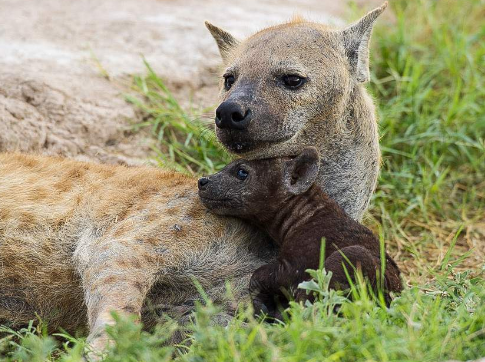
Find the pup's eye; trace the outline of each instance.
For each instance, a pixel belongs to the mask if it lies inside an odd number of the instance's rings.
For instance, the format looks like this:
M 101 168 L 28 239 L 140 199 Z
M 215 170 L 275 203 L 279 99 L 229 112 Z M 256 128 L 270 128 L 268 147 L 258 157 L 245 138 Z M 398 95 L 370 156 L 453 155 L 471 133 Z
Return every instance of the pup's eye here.
M 232 75 L 225 75 L 224 78 L 224 86 L 226 90 L 229 90 L 234 83 L 235 81 L 235 77 Z
M 300 87 L 305 83 L 306 80 L 307 79 L 296 75 L 284 75 L 282 79 L 285 86 L 286 87 L 290 89 L 296 89 Z
M 248 172 L 241 168 L 239 170 L 238 168 L 237 175 L 236 173 L 237 178 L 241 180 L 245 180 L 248 176 Z

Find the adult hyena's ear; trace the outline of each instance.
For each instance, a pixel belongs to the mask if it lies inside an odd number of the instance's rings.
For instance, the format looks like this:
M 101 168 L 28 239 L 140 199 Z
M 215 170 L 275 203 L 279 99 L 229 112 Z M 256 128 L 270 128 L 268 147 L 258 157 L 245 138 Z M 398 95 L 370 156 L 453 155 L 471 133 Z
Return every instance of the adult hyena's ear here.
M 286 162 L 284 166 L 284 184 L 286 189 L 292 194 L 297 195 L 306 192 L 313 184 L 315 182 L 318 175 L 320 162 L 319 153 L 315 147 L 307 147 L 296 157 Z
M 342 31 L 346 53 L 350 63 L 352 70 L 356 77 L 357 81 L 363 83 L 369 81 L 370 77 L 369 70 L 369 43 L 373 26 L 376 19 L 386 8 L 388 4 L 387 0 L 383 5 L 371 11 L 358 21 Z
M 206 20 L 205 24 L 208 29 L 215 40 L 218 46 L 223 61 L 226 61 L 230 52 L 234 48 L 239 44 L 238 40 L 231 35 L 231 34 L 220 28 L 215 26 L 207 21 Z

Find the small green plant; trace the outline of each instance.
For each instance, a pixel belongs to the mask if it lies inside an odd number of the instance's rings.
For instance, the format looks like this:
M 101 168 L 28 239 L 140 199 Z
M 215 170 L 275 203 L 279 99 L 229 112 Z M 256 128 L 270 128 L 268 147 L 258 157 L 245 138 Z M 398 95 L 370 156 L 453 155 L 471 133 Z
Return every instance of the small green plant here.
M 14 360 L 40 362 L 52 359 L 60 351 L 56 342 L 53 337 L 47 335 L 45 324 L 38 321 L 34 326 L 34 321 L 31 321 L 28 326 L 19 330 L 15 330 L 4 326 L 0 326 L 0 358 L 6 357 L 10 360 Z

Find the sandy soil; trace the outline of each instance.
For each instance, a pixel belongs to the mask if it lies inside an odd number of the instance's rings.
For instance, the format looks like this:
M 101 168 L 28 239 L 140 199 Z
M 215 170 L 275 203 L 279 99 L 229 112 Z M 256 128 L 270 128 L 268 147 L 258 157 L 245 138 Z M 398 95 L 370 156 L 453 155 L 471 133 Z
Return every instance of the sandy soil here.
M 207 106 L 216 104 L 217 92 L 215 75 L 219 60 L 216 46 L 202 23 L 207 19 L 241 37 L 266 26 L 287 20 L 297 13 L 318 21 L 342 24 L 338 17 L 345 13 L 345 1 L 323 0 L 278 1 L 273 0 L 234 2 L 228 3 L 221 0 L 189 1 L 163 0 L 78 0 L 74 1 L 52 0 L 35 1 L 23 0 L 0 0 L 0 114 L 0 151 L 15 150 L 51 153 L 112 163 L 137 164 L 150 153 L 146 136 L 129 132 L 130 121 L 136 120 L 136 112 L 122 99 L 130 74 L 145 72 L 141 57 L 145 56 L 158 73 L 165 78 L 182 103 L 192 102 Z M 110 80 L 102 77 L 98 63 L 108 72 Z M 371 1 L 370 8 L 381 1 Z

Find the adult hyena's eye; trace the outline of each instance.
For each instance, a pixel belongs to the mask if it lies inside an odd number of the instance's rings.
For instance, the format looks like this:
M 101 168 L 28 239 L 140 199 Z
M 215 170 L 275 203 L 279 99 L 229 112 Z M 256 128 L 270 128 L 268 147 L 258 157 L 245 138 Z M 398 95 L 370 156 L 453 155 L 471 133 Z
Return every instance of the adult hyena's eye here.
M 226 90 L 229 90 L 231 88 L 235 81 L 235 77 L 232 75 L 225 75 L 224 78 L 224 86 Z
M 241 168 L 239 170 L 238 168 L 236 175 L 238 179 L 243 180 L 244 180 L 248 177 L 249 173 L 245 170 Z
M 290 89 L 296 89 L 300 87 L 304 84 L 306 79 L 297 75 L 284 75 L 282 79 L 285 86 L 286 87 Z

